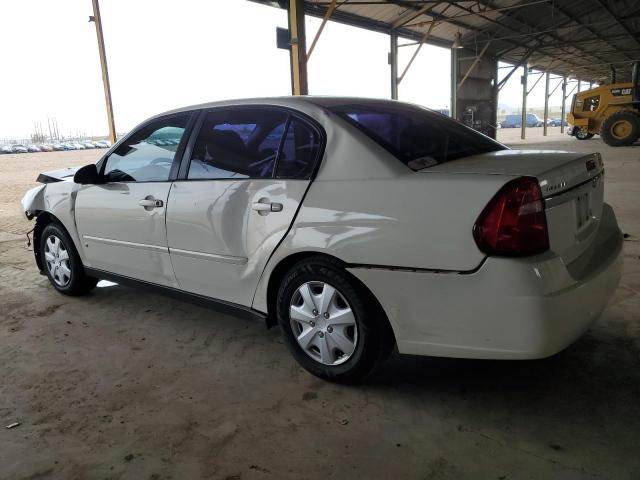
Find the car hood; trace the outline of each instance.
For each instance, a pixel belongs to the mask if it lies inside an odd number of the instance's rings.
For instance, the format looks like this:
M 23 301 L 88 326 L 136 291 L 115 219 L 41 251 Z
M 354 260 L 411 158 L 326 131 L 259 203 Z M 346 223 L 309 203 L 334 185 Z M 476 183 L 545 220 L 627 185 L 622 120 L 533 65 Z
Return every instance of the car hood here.
M 79 166 L 77 167 L 69 167 L 57 170 L 54 170 L 40 173 L 37 178 L 37 181 L 41 183 L 50 183 L 62 181 L 72 181 L 75 174 L 81 167 Z

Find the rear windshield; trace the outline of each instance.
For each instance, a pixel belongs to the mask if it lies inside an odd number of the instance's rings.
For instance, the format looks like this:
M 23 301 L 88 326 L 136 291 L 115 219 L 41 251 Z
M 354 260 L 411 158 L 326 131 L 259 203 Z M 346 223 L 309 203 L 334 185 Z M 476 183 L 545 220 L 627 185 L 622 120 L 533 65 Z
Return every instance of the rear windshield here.
M 441 114 L 416 106 L 401 103 L 395 104 L 386 103 L 384 104 L 353 104 L 329 106 L 328 110 L 338 115 L 358 128 L 394 155 L 412 170 L 419 170 L 430 166 L 473 155 L 506 149 L 503 145 Z

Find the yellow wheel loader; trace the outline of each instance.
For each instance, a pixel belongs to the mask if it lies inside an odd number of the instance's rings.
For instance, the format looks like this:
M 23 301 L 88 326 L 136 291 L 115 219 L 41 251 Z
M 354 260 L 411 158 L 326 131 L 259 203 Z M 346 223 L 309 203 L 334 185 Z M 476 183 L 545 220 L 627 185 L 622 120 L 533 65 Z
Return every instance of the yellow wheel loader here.
M 600 86 L 589 90 L 576 93 L 573 98 L 571 109 L 567 117 L 569 126 L 568 133 L 580 140 L 586 140 L 591 138 L 596 134 L 600 135 L 605 143 L 611 146 L 626 146 L 631 145 L 640 138 L 640 63 L 634 63 L 631 83 L 616 83 L 614 77 L 611 84 Z

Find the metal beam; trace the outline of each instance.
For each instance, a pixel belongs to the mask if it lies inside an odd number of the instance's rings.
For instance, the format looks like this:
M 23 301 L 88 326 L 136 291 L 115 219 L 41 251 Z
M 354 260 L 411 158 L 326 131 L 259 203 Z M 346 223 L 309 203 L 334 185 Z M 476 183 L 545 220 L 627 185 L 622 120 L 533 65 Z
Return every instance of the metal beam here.
M 405 25 L 409 22 L 421 15 L 426 13 L 436 6 L 438 4 L 435 2 L 430 3 L 417 10 L 409 9 L 402 14 L 392 25 L 394 29 Z
M 601 0 L 595 0 L 598 5 L 604 10 L 606 11 L 609 16 L 613 18 L 618 25 L 636 44 L 640 46 L 640 42 L 638 39 L 638 35 L 633 33 L 611 9 L 608 5 Z
M 389 55 L 390 75 L 391 97 L 392 99 L 397 100 L 398 98 L 398 35 L 393 31 L 390 35 L 390 51 Z
M 616 48 L 615 46 L 605 40 L 599 33 L 594 30 L 590 28 L 583 22 L 579 18 L 575 17 L 569 13 L 564 9 L 563 9 L 557 2 L 553 4 L 553 8 L 554 8 L 566 17 L 573 20 L 580 25 L 585 27 L 591 34 L 600 39 L 605 43 L 606 43 L 611 47 Z M 629 59 L 633 59 L 628 56 L 629 55 L 624 55 Z
M 308 87 L 306 57 L 306 38 L 305 25 L 304 0 L 289 0 L 288 11 L 289 29 L 291 37 L 291 47 L 290 51 L 291 57 L 291 69 L 292 91 L 293 95 L 308 95 Z
M 332 1 L 324 16 L 320 26 L 314 38 L 307 54 L 307 59 L 306 57 L 307 63 L 324 29 L 326 24 L 336 8 L 337 8 L 337 0 L 332 0 Z
M 543 128 L 543 136 L 547 136 L 547 131 L 548 125 L 547 127 L 549 108 L 549 95 L 550 77 L 550 73 L 546 71 L 545 78 L 546 76 L 545 85 L 545 101 L 544 105 Z
M 457 120 L 457 98 L 458 58 L 458 49 L 451 49 L 451 67 L 450 71 L 451 77 L 451 94 L 450 117 Z
M 540 72 L 540 75 L 536 80 L 532 86 L 526 93 L 529 95 L 537 85 L 544 75 L 544 72 Z
M 525 140 L 526 136 L 526 119 L 527 97 L 527 90 L 528 70 L 528 66 L 525 62 L 524 67 L 524 72 L 521 78 L 522 88 L 522 101 L 521 124 L 521 139 Z
M 498 84 L 498 91 L 500 91 L 515 71 L 528 61 L 528 59 L 532 52 L 532 50 L 529 50 L 513 68 Z
M 480 53 L 475 59 L 471 66 L 468 69 L 461 81 L 458 83 L 457 88 L 461 88 L 464 83 L 477 64 L 483 56 L 485 53 L 490 43 L 487 43 Z
M 431 23 L 426 33 L 425 33 L 405 68 L 402 73 L 398 78 L 397 83 L 401 83 L 406 74 L 420 51 L 425 42 L 428 40 L 434 27 L 440 22 L 434 20 Z M 449 8 L 453 4 L 449 4 L 439 15 L 443 15 Z
M 90 21 L 94 21 L 96 30 L 102 75 L 106 106 L 109 131 L 109 139 L 112 144 L 116 142 L 116 133 L 113 110 L 110 85 L 106 55 L 99 5 L 98 0 L 92 0 L 93 6 L 93 11 L 94 15 L 90 19 Z
M 549 94 L 548 92 L 548 94 L 549 99 L 561 84 L 562 86 L 562 81 L 560 81 L 552 90 Z M 556 77 L 552 79 L 555 79 L 560 78 L 562 80 L 563 77 Z
M 563 76 L 562 83 L 562 96 L 561 117 L 561 128 L 560 132 L 564 134 L 564 125 L 566 113 L 566 91 L 567 81 L 566 76 Z

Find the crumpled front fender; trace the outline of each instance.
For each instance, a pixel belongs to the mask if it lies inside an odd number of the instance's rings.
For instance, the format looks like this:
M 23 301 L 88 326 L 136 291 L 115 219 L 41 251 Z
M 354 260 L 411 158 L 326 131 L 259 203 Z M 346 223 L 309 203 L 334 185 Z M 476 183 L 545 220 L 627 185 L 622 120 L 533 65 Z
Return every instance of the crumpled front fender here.
M 27 218 L 29 220 L 33 219 L 37 212 L 45 210 L 45 205 L 44 194 L 46 185 L 40 185 L 33 188 L 26 192 L 21 201 L 22 210 Z

